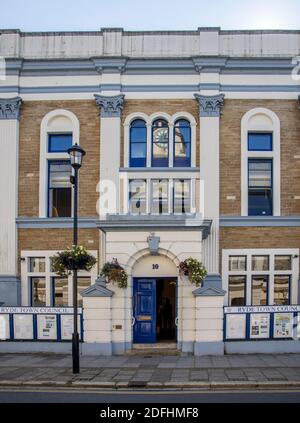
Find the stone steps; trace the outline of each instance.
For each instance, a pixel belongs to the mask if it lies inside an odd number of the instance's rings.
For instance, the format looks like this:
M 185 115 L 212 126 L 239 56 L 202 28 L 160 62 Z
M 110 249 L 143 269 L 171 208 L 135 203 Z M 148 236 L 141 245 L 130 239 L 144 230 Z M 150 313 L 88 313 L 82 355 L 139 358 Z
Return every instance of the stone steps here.
M 180 352 L 177 348 L 177 344 L 175 343 L 160 343 L 156 344 L 147 344 L 149 345 L 141 344 L 137 344 L 133 345 L 133 349 L 127 352 L 126 355 L 135 356 L 153 356 L 157 355 L 170 356 L 179 356 Z

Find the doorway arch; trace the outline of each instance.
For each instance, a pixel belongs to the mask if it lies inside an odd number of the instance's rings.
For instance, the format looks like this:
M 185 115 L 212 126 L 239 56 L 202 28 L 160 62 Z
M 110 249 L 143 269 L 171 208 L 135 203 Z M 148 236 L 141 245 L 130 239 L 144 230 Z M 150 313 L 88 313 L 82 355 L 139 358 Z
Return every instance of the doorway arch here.
M 178 268 L 179 260 L 174 255 L 169 252 L 160 250 L 159 255 L 155 256 L 149 254 L 149 250 L 145 250 L 136 255 L 135 259 L 127 266 L 131 268 L 132 292 L 132 309 L 133 319 L 132 338 L 134 344 L 151 344 L 176 342 L 178 337 L 178 332 L 176 323 L 178 322 Z

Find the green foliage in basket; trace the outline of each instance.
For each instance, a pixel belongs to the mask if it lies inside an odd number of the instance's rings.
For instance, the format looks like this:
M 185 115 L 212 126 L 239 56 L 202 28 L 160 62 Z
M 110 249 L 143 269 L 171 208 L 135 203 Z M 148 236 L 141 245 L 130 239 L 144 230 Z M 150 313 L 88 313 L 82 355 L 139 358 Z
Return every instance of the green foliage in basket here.
M 68 275 L 74 270 L 81 270 L 90 271 L 96 263 L 95 257 L 89 254 L 86 249 L 82 246 L 73 246 L 73 247 L 58 253 L 51 257 L 52 271 L 62 277 L 66 277 Z
M 179 266 L 180 273 L 183 274 L 189 278 L 190 282 L 194 284 L 198 287 L 202 284 L 203 280 L 207 275 L 207 271 L 204 265 L 198 260 L 191 257 L 181 262 Z

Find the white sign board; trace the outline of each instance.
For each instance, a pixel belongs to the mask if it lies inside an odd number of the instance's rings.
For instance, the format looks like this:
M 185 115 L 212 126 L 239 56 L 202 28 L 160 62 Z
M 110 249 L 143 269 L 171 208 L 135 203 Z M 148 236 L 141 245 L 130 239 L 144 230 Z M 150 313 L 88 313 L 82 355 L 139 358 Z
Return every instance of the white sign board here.
M 2 314 L 4 315 L 0 315 L 0 340 L 5 340 L 10 339 L 10 335 L 9 320 L 9 315 Z
M 250 338 L 255 339 L 265 338 L 269 338 L 270 334 L 270 315 L 268 314 L 251 314 L 250 323 Z
M 292 338 L 293 336 L 293 314 L 291 313 L 275 313 L 274 316 L 274 332 L 273 334 L 274 338 Z
M 73 316 L 71 315 L 61 315 L 61 339 L 64 340 L 70 340 L 72 339 L 73 329 Z M 78 325 L 79 339 L 81 339 L 81 331 L 80 316 L 78 316 Z
M 57 338 L 57 319 L 56 315 L 37 315 L 37 338 L 40 340 L 56 340 Z
M 33 331 L 33 315 L 29 315 L 15 314 L 14 317 L 14 338 L 20 340 L 33 340 L 34 336 Z
M 0 307 L 0 314 L 54 314 L 73 314 L 73 308 L 67 307 Z M 82 308 L 78 308 L 78 314 L 82 314 Z
M 227 316 L 226 314 L 226 339 L 245 339 L 246 337 L 246 314 L 237 314 L 239 315 L 234 314 L 232 315 L 228 314 Z
M 291 306 L 277 306 L 273 305 L 275 306 L 249 306 L 229 307 L 225 307 L 225 313 L 232 313 L 230 314 L 237 313 L 269 313 L 276 312 L 280 313 L 289 312 L 300 312 L 300 307 L 299 305 Z

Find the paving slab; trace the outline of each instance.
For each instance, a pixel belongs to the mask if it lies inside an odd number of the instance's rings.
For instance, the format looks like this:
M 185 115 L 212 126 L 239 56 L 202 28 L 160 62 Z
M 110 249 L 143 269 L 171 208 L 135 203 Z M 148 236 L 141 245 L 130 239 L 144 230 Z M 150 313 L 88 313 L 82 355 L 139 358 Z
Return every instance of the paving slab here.
M 235 355 L 220 357 L 207 356 L 203 357 L 179 356 L 161 356 L 95 357 L 81 357 L 81 371 L 79 375 L 72 375 L 72 361 L 70 356 L 65 354 L 0 354 L 0 384 L 41 384 L 56 384 L 60 386 L 69 385 L 73 383 L 82 386 L 99 386 L 112 384 L 126 386 L 130 383 L 134 386 L 148 386 L 165 385 L 169 383 L 178 386 L 208 384 L 234 384 L 260 384 L 268 383 L 271 387 L 275 384 L 300 384 L 300 354 L 285 354 L 263 355 L 257 354 L 241 356 Z

